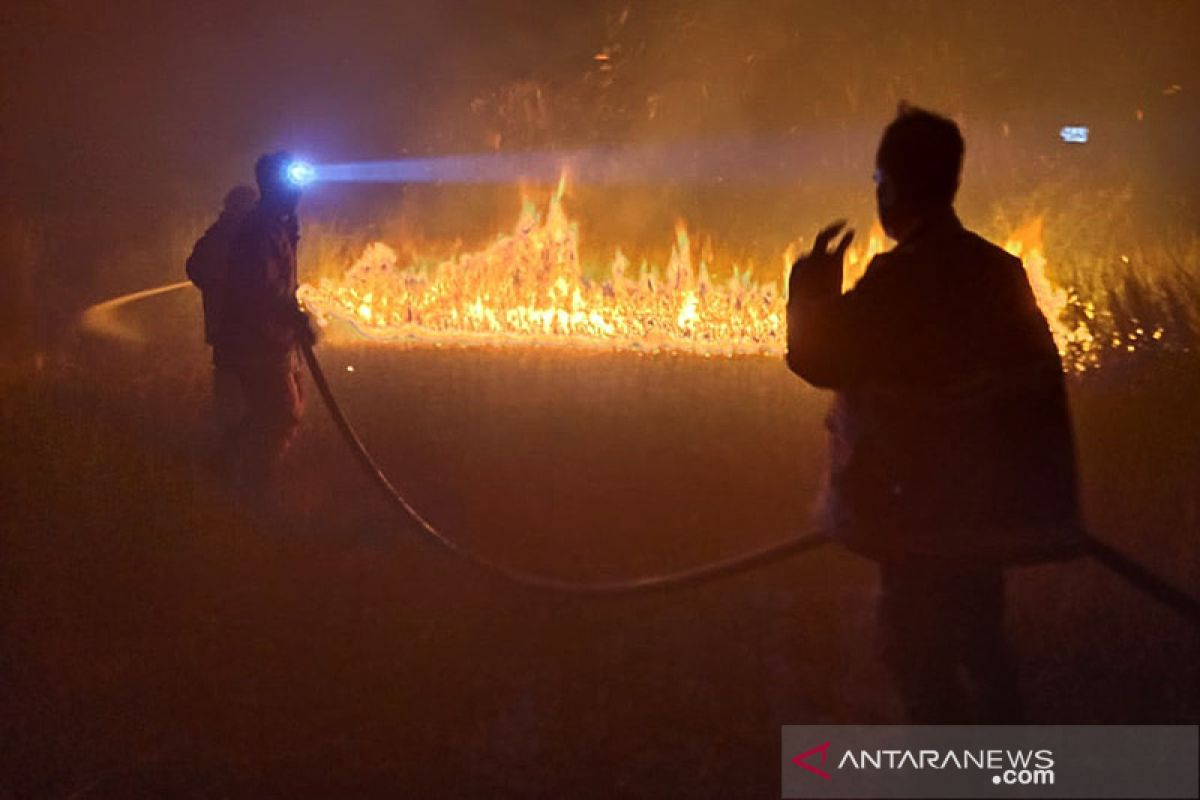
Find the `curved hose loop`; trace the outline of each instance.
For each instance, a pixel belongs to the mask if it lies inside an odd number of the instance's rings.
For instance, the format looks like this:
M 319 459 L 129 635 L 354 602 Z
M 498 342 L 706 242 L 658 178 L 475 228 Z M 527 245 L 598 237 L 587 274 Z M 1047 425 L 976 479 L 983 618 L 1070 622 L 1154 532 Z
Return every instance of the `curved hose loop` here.
M 584 583 L 525 573 L 491 561 L 468 550 L 442 534 L 406 501 L 378 467 L 346 418 L 331 391 L 310 344 L 302 347 L 303 355 L 319 391 L 337 426 L 370 478 L 378 484 L 391 501 L 438 543 L 460 557 L 515 582 L 535 589 L 587 595 L 600 595 L 651 591 L 699 584 L 743 571 L 816 548 L 828 541 L 820 532 L 809 532 L 737 557 L 685 571 L 624 581 Z M 1200 603 L 1188 593 L 1171 584 L 1141 564 L 1089 534 L 1086 545 L 1087 554 L 1138 590 L 1183 616 L 1194 626 L 1200 627 Z M 121 339 L 139 338 L 111 319 L 111 312 L 132 302 L 190 286 L 186 281 L 111 298 L 86 309 L 81 319 L 82 328 Z
M 583 595 L 609 595 L 647 592 L 696 585 L 747 571 L 756 567 L 817 548 L 829 541 L 822 532 L 814 531 L 798 535 L 777 543 L 759 548 L 742 555 L 687 570 L 640 578 L 607 582 L 579 582 L 524 572 L 481 556 L 446 536 L 414 507 L 391 482 L 374 460 L 343 412 L 332 392 L 323 370 L 310 345 L 304 344 L 302 353 L 315 383 L 336 425 L 367 474 L 381 489 L 392 504 L 396 506 L 434 541 L 454 554 L 488 571 L 498 574 L 510 581 L 533 589 Z
M 660 575 L 610 582 L 580 582 L 527 573 L 487 559 L 447 537 L 417 511 L 396 488 L 378 466 L 345 416 L 332 392 L 311 345 L 305 344 L 301 349 L 315 383 L 336 425 L 370 478 L 382 489 L 392 503 L 397 506 L 431 538 L 449 551 L 481 568 L 498 574 L 511 581 L 533 589 L 584 595 L 607 595 L 654 591 L 696 585 L 739 573 L 817 548 L 830 541 L 822 532 L 813 531 L 795 536 L 778 543 L 753 550 L 745 554 L 687 570 Z M 1141 592 L 1185 617 L 1192 625 L 1200 627 L 1200 603 L 1186 592 L 1172 585 L 1142 565 L 1089 534 L 1086 543 L 1086 553 Z

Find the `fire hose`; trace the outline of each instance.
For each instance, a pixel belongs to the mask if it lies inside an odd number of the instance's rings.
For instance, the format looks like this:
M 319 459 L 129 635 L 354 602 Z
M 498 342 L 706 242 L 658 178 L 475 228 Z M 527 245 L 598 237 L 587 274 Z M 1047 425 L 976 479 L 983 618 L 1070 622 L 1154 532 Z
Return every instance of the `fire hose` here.
M 524 572 L 484 557 L 448 537 L 418 511 L 397 489 L 378 465 L 345 415 L 331 389 L 311 345 L 305 344 L 301 349 L 316 386 L 336 426 L 367 475 L 383 492 L 387 499 L 434 541 L 450 552 L 479 567 L 529 588 L 564 593 L 591 595 L 618 594 L 652 591 L 704 583 L 735 574 L 819 547 L 829 541 L 820 531 L 806 532 L 777 543 L 756 549 L 739 556 L 672 573 L 610 582 L 581 582 Z
M 593 582 L 574 581 L 525 572 L 492 560 L 469 549 L 445 535 L 413 506 L 392 483 L 376 462 L 347 418 L 333 393 L 311 345 L 304 344 L 302 352 L 315 384 L 336 426 L 367 475 L 383 492 L 387 499 L 434 541 L 455 555 L 481 568 L 529 588 L 582 595 L 605 595 L 647 592 L 697 585 L 737 574 L 815 549 L 831 541 L 822 531 L 809 531 L 737 556 L 675 572 L 625 580 Z M 1182 615 L 1200 628 L 1200 602 L 1131 558 L 1091 535 L 1086 535 L 1085 553 L 1145 595 Z

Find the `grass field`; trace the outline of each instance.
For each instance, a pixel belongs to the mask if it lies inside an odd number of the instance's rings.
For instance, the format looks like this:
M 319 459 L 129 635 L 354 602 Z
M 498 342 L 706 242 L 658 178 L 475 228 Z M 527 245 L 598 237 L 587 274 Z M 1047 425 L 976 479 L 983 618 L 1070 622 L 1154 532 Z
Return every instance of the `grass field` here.
M 42 369 L 5 372 L 0 404 L 7 441 L 0 453 L 0 614 L 0 796 L 387 796 L 777 797 L 780 724 L 896 721 L 898 710 L 871 650 L 874 567 L 834 547 L 702 588 L 648 597 L 585 599 L 531 593 L 460 562 L 419 538 L 364 479 L 313 395 L 284 479 L 292 502 L 284 518 L 267 522 L 246 517 L 211 484 L 200 464 L 208 383 L 207 354 L 196 340 L 197 298 L 191 291 L 146 302 L 129 313 L 154 338 L 141 348 L 88 339 Z M 591 354 L 549 350 L 409 350 L 360 345 L 322 348 L 322 357 L 350 416 L 396 483 L 449 535 L 504 563 L 561 577 L 616 578 L 692 566 L 804 530 L 824 457 L 824 395 L 802 385 L 776 360 Z M 1197 632 L 1090 562 L 1021 569 L 1012 574 L 1010 619 L 1032 722 L 1200 722 Z M 1129 359 L 1071 380 L 1085 507 L 1092 530 L 1194 593 L 1199 591 L 1200 372 L 1193 352 L 1147 360 Z

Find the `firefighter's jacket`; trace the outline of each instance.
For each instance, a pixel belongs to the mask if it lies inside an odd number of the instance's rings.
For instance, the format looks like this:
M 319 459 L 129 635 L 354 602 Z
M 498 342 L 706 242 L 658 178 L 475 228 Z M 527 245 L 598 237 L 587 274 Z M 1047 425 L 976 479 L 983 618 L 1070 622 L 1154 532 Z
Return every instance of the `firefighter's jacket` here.
M 825 530 L 852 549 L 875 560 L 939 559 L 996 564 L 1035 562 L 1077 554 L 1084 543 L 1078 516 L 1074 449 L 1061 362 L 1045 317 L 1040 311 L 1020 260 L 963 228 L 951 211 L 888 251 L 875 257 L 858 283 L 844 294 L 795 275 L 788 305 L 788 367 L 811 384 L 836 390 L 828 421 L 831 457 L 817 516 Z
M 202 293 L 205 341 L 209 346 L 214 344 L 221 326 L 221 320 L 231 246 L 245 217 L 226 211 L 210 226 L 196 243 L 186 263 L 186 273 L 188 278 Z
M 214 361 L 218 367 L 230 367 L 283 364 L 294 357 L 304 319 L 296 299 L 298 224 L 295 213 L 273 213 L 260 203 L 247 217 L 234 238 L 230 251 L 228 275 L 223 300 L 223 310 L 220 331 L 214 346 Z

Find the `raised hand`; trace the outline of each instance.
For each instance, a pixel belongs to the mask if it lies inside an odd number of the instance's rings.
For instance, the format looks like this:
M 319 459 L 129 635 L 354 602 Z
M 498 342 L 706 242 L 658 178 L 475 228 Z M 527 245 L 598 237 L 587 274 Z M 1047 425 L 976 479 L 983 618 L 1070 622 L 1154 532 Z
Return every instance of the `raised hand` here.
M 839 220 L 822 229 L 816 236 L 812 250 L 798 258 L 793 265 L 789 278 L 789 297 L 803 296 L 812 298 L 838 296 L 842 285 L 844 256 L 854 237 L 854 229 L 846 230 L 834 248 L 829 251 L 829 244 L 846 226 L 846 220 Z

